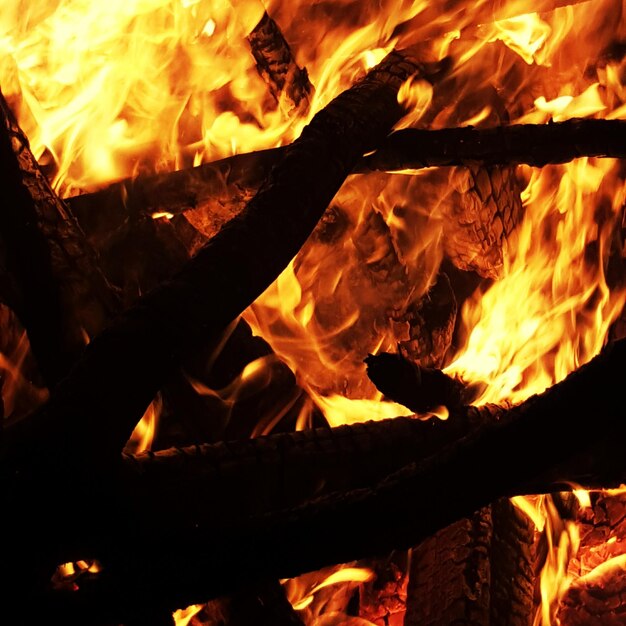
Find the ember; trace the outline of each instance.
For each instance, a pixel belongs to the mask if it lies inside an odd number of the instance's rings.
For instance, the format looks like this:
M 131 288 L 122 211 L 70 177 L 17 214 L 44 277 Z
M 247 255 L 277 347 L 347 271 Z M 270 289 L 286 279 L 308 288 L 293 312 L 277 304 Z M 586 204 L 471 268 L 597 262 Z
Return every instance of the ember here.
M 11 0 L 0 19 L 0 383 L 3 424 L 0 470 L 9 513 L 2 521 L 3 614 L 9 623 L 113 624 L 371 626 L 462 624 L 557 625 L 624 623 L 626 512 L 622 381 L 626 368 L 624 208 L 626 204 L 626 19 L 622 0 L 588 0 L 405 2 L 233 2 L 221 0 Z

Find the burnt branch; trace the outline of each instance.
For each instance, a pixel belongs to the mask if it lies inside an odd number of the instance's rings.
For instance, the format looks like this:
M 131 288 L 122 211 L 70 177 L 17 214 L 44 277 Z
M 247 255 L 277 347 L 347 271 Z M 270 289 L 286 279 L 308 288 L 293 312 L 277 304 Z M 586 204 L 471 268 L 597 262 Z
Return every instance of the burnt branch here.
M 526 164 L 536 166 L 566 162 L 582 156 L 624 158 L 626 154 L 626 122 L 619 120 L 574 119 L 564 122 L 541 125 L 515 125 L 481 129 L 471 127 L 436 130 L 405 129 L 391 134 L 374 154 L 360 160 L 354 167 L 354 173 L 378 170 L 395 171 L 437 166 L 490 165 Z M 68 203 L 88 233 L 106 231 L 113 224 L 121 224 L 130 211 L 139 211 L 149 215 L 160 212 L 177 213 L 195 209 L 203 210 L 208 231 L 215 232 L 243 206 L 243 201 L 258 188 L 276 163 L 280 161 L 288 147 L 281 147 L 227 158 L 186 170 L 120 181 L 100 191 L 69 199 Z
M 53 386 L 65 375 L 84 347 L 83 329 L 92 334 L 100 329 L 105 320 L 117 309 L 117 300 L 100 270 L 95 254 L 86 241 L 83 233 L 66 206 L 51 189 L 30 148 L 27 138 L 19 127 L 2 94 L 0 94 L 0 187 L 4 198 L 3 209 L 0 213 L 0 238 L 5 257 L 4 264 L 12 282 L 15 310 L 27 330 L 32 348 L 46 383 Z
M 289 577 L 332 563 L 348 561 L 414 545 L 444 526 L 504 496 L 548 491 L 569 481 L 588 486 L 621 482 L 626 474 L 622 455 L 615 454 L 625 430 L 621 384 L 626 368 L 626 342 L 620 340 L 560 384 L 514 408 L 468 407 L 454 411 L 447 422 L 417 422 L 403 418 L 374 424 L 265 438 L 262 442 L 240 442 L 237 446 L 270 446 L 271 455 L 245 454 L 245 462 L 228 465 L 212 454 L 204 461 L 205 480 L 189 481 L 191 474 L 198 476 L 206 448 L 144 456 L 132 461 L 122 473 L 118 510 L 132 511 L 134 521 L 131 528 L 114 514 L 102 522 L 106 534 L 83 536 L 81 550 L 101 556 L 106 568 L 97 582 L 69 598 L 48 599 L 69 618 L 79 610 L 81 599 L 102 609 L 92 623 L 133 613 L 143 592 L 170 609 L 222 594 L 261 577 Z M 415 445 L 413 462 L 405 463 L 411 454 L 409 443 L 399 455 L 397 447 L 379 436 L 387 432 L 422 430 L 442 433 L 448 429 L 466 432 L 449 440 L 445 434 L 432 448 Z M 307 438 L 310 456 L 298 462 L 309 473 L 302 490 L 288 443 L 299 437 Z M 349 454 L 360 462 L 326 493 L 319 491 L 326 475 L 335 476 Z M 359 448 L 351 433 L 373 431 L 364 439 L 370 445 Z M 227 511 L 223 505 L 229 498 L 240 502 Z M 319 436 L 333 444 L 329 448 L 315 441 Z M 230 482 L 229 472 L 239 473 L 239 482 Z M 251 486 L 238 492 L 246 475 Z M 64 531 L 76 541 L 76 528 Z M 268 475 L 266 462 L 278 470 Z M 173 502 L 186 502 L 184 507 L 171 507 Z
M 91 342 L 70 374 L 59 384 L 47 405 L 2 432 L 2 485 L 16 513 L 2 522 L 6 536 L 25 538 L 14 546 L 3 546 L 3 555 L 20 545 L 20 562 L 58 563 L 66 525 L 64 516 L 44 512 L 72 510 L 77 497 L 103 488 L 103 502 L 124 485 L 110 485 L 121 450 L 150 401 L 183 361 L 220 332 L 276 278 L 298 251 L 362 153 L 374 148 L 405 113 L 397 101 L 397 92 L 406 79 L 421 70 L 411 51 L 392 52 L 379 66 L 317 114 L 298 140 L 291 144 L 254 199 L 173 278 L 141 299 L 138 304 L 121 315 Z M 13 598 L 29 602 L 46 583 L 46 567 L 28 567 L 30 584 L 18 584 L 13 572 L 6 571 L 2 583 Z M 90 537 L 105 537 L 107 524 L 83 529 Z M 119 518 L 113 523 L 134 526 L 135 516 Z M 134 534 L 128 526 L 121 535 Z M 124 510 L 114 506 L 108 512 Z M 74 541 L 84 534 L 77 531 Z M 142 618 L 141 611 L 131 617 Z
M 304 113 L 308 110 L 313 90 L 306 69 L 300 68 L 297 64 L 290 47 L 277 24 L 265 11 L 263 16 L 255 28 L 251 32 L 248 39 L 256 64 L 259 73 L 268 86 L 269 91 L 286 115 L 290 116 L 297 112 Z

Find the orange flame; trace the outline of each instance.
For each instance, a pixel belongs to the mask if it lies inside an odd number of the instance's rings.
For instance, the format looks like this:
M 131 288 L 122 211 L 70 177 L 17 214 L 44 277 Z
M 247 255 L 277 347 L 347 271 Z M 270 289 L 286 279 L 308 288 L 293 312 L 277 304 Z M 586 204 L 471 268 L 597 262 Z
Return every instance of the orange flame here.
M 442 7 L 426 1 L 359 3 L 338 0 L 321 11 L 318 3 L 272 1 L 267 8 L 291 42 L 298 64 L 306 67 L 315 89 L 308 115 L 289 118 L 270 97 L 257 71 L 246 39 L 265 9 L 258 0 L 239 2 L 235 11 L 227 0 L 37 0 L 28 3 L 10 2 L 0 17 L 0 83 L 31 141 L 35 154 L 53 175 L 55 187 L 67 196 L 139 172 L 189 166 L 235 153 L 290 143 L 314 113 L 395 48 L 422 41 L 426 61 L 450 56 L 453 69 L 435 88 L 416 77 L 404 84 L 398 99 L 412 111 L 397 127 L 420 123 L 434 128 L 510 121 L 541 123 L 591 115 L 626 119 L 623 61 L 603 57 L 610 44 L 624 39 L 624 25 L 612 17 L 624 11 L 620 0 L 601 0 L 556 9 L 523 0 L 504 2 L 453 0 Z M 450 200 L 448 173 L 430 169 L 411 176 L 376 174 L 349 179 L 307 246 L 244 316 L 295 374 L 308 395 L 298 418 L 298 428 L 307 426 L 314 403 L 332 425 L 407 413 L 403 407 L 384 401 L 365 376 L 363 357 L 406 341 L 410 325 L 403 315 L 425 294 L 438 273 L 443 254 L 442 205 Z M 560 380 L 599 351 L 624 304 L 625 289 L 610 285 L 605 268 L 615 251 L 615 234 L 626 198 L 618 164 L 608 160 L 582 159 L 538 171 L 523 167 L 525 219 L 509 242 L 502 277 L 487 291 L 470 298 L 462 312 L 464 344 L 445 371 L 485 385 L 479 402 L 519 402 Z M 566 563 L 577 546 L 576 529 L 567 525 L 558 536 L 556 514 L 546 503 L 518 502 L 541 526 L 554 526 L 540 618 L 546 625 L 554 616 L 554 606 L 569 582 Z M 270 358 L 249 365 L 231 387 L 215 392 L 196 384 L 196 389 L 228 404 L 267 379 Z M 15 390 L 25 385 L 19 353 L 2 357 L 4 406 L 14 406 Z M 132 437 L 135 451 L 149 448 L 158 409 L 153 402 Z M 258 425 L 255 435 L 269 432 L 281 415 L 281 409 Z M 180 613 L 179 625 L 192 619 Z M 170 219 L 164 211 L 153 218 Z

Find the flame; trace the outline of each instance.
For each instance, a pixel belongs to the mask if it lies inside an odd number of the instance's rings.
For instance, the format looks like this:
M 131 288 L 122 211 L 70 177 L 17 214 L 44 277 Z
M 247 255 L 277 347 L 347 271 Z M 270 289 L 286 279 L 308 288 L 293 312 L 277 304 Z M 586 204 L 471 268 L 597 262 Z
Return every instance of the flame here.
M 156 432 L 158 422 L 162 409 L 162 399 L 160 394 L 157 394 L 134 429 L 129 441 L 126 446 L 127 453 L 137 454 L 151 449 L 153 440 Z
M 526 216 L 517 233 L 516 248 L 512 250 L 502 279 L 496 282 L 482 297 L 471 300 L 463 312 L 463 321 L 468 333 L 467 345 L 445 371 L 472 381 L 481 381 L 488 384 L 477 403 L 512 401 L 518 403 L 563 379 L 566 375 L 597 354 L 605 341 L 611 324 L 622 311 L 626 294 L 624 289 L 609 289 L 605 274 L 614 229 L 621 214 L 625 188 L 615 181 L 615 163 L 580 159 L 563 166 L 549 167 L 531 173 L 529 183 L 523 194 Z M 605 221 L 599 223 L 594 210 L 600 196 L 610 202 Z
M 523 0 L 494 4 L 485 0 L 432 3 L 425 0 L 358 3 L 338 0 L 321 11 L 319 3 L 246 0 L 235 4 L 225 0 L 38 0 L 27 3 L 12 1 L 0 17 L 0 84 L 56 189 L 66 196 L 138 173 L 186 167 L 234 154 L 290 143 L 314 114 L 392 50 L 421 41 L 425 63 L 451 58 L 450 74 L 434 86 L 415 75 L 401 89 L 397 99 L 410 111 L 397 128 L 418 124 L 434 128 L 499 123 L 545 123 L 587 116 L 626 119 L 625 63 L 603 55 L 612 43 L 624 40 L 624 27 L 613 18 L 622 10 L 621 2 L 602 0 L 549 10 Z M 434 283 L 443 257 L 443 208 L 450 200 L 455 174 L 433 169 L 399 175 L 375 174 L 349 178 L 303 251 L 244 315 L 256 333 L 267 339 L 278 357 L 265 357 L 248 365 L 233 383 L 217 391 L 191 379 L 196 392 L 230 409 L 236 402 L 269 382 L 278 361 L 289 365 L 307 398 L 292 397 L 260 419 L 253 435 L 267 434 L 287 412 L 298 406 L 297 429 L 309 426 L 316 407 L 332 425 L 407 414 L 403 407 L 384 401 L 365 376 L 364 357 L 411 341 L 410 311 Z M 462 310 L 462 345 L 445 370 L 482 386 L 479 402 L 517 403 L 561 380 L 600 350 L 625 301 L 625 288 L 610 284 L 606 269 L 615 251 L 616 232 L 626 198 L 623 177 L 614 161 L 585 158 L 540 170 L 520 166 L 525 219 L 508 242 L 501 278 L 469 299 Z M 315 88 L 308 111 L 288 115 L 270 96 L 254 64 L 247 38 L 266 9 L 282 28 L 300 66 L 305 67 Z M 547 625 L 572 576 L 567 567 L 579 543 L 575 526 L 561 521 L 547 498 L 515 500 L 551 539 L 541 585 L 542 607 L 538 620 Z M 21 343 L 16 352 L 0 354 L 5 411 L 17 406 L 20 388 L 43 402 L 46 392 L 30 385 L 23 369 L 26 348 Z M 155 400 L 132 435 L 131 450 L 150 448 L 159 409 Z M 316 581 L 293 596 L 306 612 L 335 584 Z M 174 614 L 179 625 L 188 623 L 198 607 Z M 153 219 L 171 219 L 170 212 L 154 213 Z
M 191 605 L 185 609 L 181 609 L 174 612 L 173 616 L 176 626 L 188 626 L 195 615 L 197 615 L 203 609 L 203 605 Z
M 342 613 L 357 585 L 373 580 L 375 576 L 374 572 L 367 568 L 351 566 L 341 566 L 336 569 L 330 568 L 294 579 L 283 581 L 287 598 L 292 605 L 300 614 L 305 623 L 311 626 L 321 626 L 333 615 L 342 615 L 340 623 L 368 626 L 370 622 L 347 617 Z

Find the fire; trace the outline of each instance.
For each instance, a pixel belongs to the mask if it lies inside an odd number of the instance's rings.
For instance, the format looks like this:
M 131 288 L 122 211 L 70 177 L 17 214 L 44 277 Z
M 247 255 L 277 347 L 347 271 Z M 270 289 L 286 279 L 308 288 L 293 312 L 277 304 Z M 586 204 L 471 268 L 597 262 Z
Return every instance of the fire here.
M 587 116 L 626 118 L 623 63 L 603 53 L 624 37 L 624 27 L 612 17 L 622 10 L 622 2 L 603 0 L 555 8 L 563 1 L 533 13 L 531 3 L 516 1 L 502 3 L 451 1 L 444 10 L 430 2 L 329 3 L 323 12 L 315 2 L 237 2 L 226 0 L 44 0 L 26 3 L 13 0 L 0 17 L 0 84 L 56 189 L 65 196 L 98 188 L 111 181 L 144 172 L 182 168 L 238 153 L 287 144 L 299 135 L 309 118 L 394 48 L 422 42 L 425 63 L 449 58 L 451 70 L 438 86 L 416 75 L 400 90 L 399 100 L 409 111 L 398 127 L 418 125 L 433 127 L 547 122 Z M 435 282 L 444 256 L 445 207 L 467 193 L 460 174 L 434 170 L 350 177 L 304 249 L 243 316 L 256 332 L 268 341 L 277 356 L 251 362 L 230 386 L 216 391 L 191 380 L 198 393 L 212 396 L 228 407 L 252 390 L 267 384 L 278 358 L 290 367 L 306 395 L 296 427 L 308 427 L 316 406 L 332 425 L 408 414 L 405 408 L 384 400 L 366 377 L 363 359 L 369 353 L 392 351 L 411 338 L 407 314 Z M 525 218 L 507 243 L 499 278 L 466 301 L 462 311 L 461 346 L 445 370 L 485 389 L 477 403 L 517 403 L 561 380 L 600 351 L 626 300 L 626 288 L 610 278 L 609 265 L 623 253 L 617 244 L 626 190 L 618 162 L 585 158 L 563 165 L 518 168 Z M 306 67 L 315 90 L 308 110 L 289 111 L 271 98 L 254 62 L 247 39 L 266 9 L 282 27 L 301 67 Z M 536 623 L 550 624 L 557 604 L 574 578 L 567 568 L 580 543 L 575 525 L 562 521 L 548 499 L 517 501 L 551 542 L 541 584 L 542 608 Z M 295 591 L 291 581 L 287 586 L 293 603 L 306 612 L 340 581 L 351 586 L 371 575 L 363 570 L 342 569 Z M 29 385 L 22 373 L 25 347 L 20 341 L 14 353 L 0 356 L 5 410 L 15 405 L 16 391 Z M 134 451 L 150 449 L 160 405 L 154 401 L 131 438 Z M 253 434 L 267 434 L 297 399 L 291 397 L 274 414 L 263 417 Z M 177 624 L 188 624 L 199 607 L 176 613 Z M 47 392 L 34 387 L 30 391 L 42 402 Z M 171 219 L 167 211 L 155 213 L 153 219 Z
M 524 192 L 525 219 L 518 229 L 516 247 L 510 256 L 502 279 L 496 282 L 485 294 L 469 303 L 463 314 L 464 325 L 469 334 L 465 347 L 446 371 L 469 380 L 486 382 L 487 386 L 478 403 L 511 401 L 517 403 L 557 382 L 599 352 L 607 336 L 609 327 L 622 310 L 625 299 L 624 289 L 609 289 L 603 269 L 607 262 L 616 221 L 620 219 L 625 187 L 615 187 L 615 163 L 581 159 L 566 165 L 544 168 L 539 172 L 531 172 L 528 186 Z M 608 202 L 606 219 L 598 224 L 595 206 L 602 197 Z M 554 179 L 559 181 L 555 191 Z
M 151 450 L 154 437 L 155 436 L 159 418 L 162 410 L 162 400 L 159 393 L 148 407 L 133 431 L 129 441 L 126 446 L 126 452 L 134 454 L 138 454 L 147 450 Z

